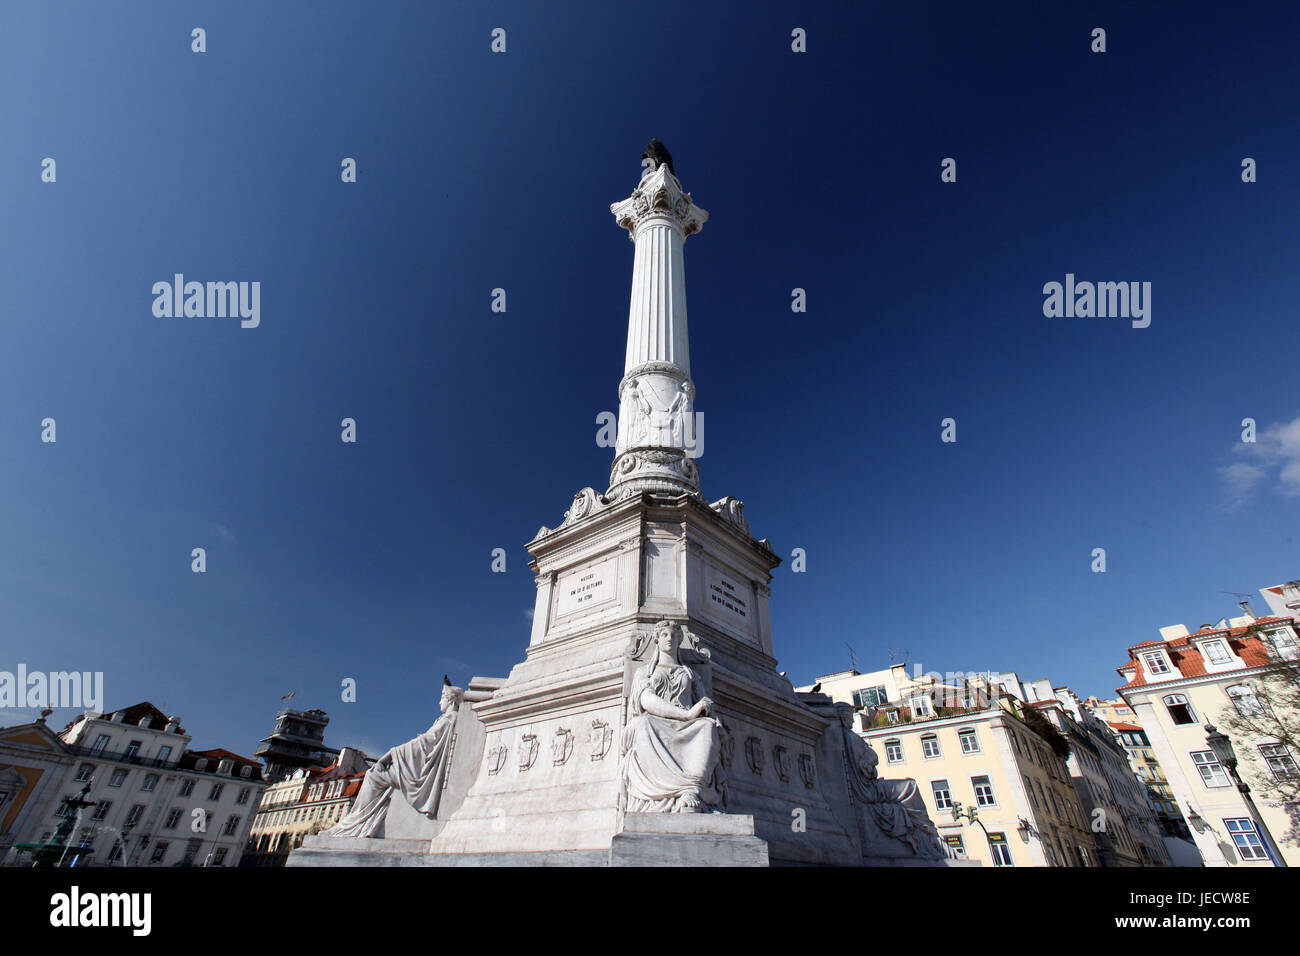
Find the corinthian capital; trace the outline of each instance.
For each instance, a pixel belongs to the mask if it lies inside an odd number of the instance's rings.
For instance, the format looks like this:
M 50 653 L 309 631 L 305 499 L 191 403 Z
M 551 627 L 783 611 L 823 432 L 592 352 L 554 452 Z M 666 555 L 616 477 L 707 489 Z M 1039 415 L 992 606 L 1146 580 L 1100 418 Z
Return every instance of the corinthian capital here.
M 683 190 L 680 182 L 665 164 L 647 171 L 632 194 L 621 202 L 611 204 L 611 210 L 618 224 L 629 231 L 629 237 L 634 241 L 638 227 L 643 223 L 654 220 L 666 221 L 676 227 L 684 238 L 700 231 L 708 216 L 707 212 L 694 204 L 691 195 Z

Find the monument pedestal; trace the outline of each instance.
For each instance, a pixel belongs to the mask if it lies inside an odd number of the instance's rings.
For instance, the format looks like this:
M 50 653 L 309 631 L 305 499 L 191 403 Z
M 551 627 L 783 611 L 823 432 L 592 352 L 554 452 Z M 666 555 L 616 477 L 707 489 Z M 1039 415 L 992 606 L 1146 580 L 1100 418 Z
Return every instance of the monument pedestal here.
M 411 865 L 428 851 L 429 841 L 420 839 L 398 839 L 335 837 L 318 834 L 305 837 L 303 844 L 291 852 L 285 864 L 290 867 L 313 866 L 356 867 Z
M 767 842 L 755 836 L 753 815 L 705 813 L 629 813 L 624 816 L 623 830 L 612 839 L 609 855 L 609 866 L 681 866 L 764 867 L 769 865 Z

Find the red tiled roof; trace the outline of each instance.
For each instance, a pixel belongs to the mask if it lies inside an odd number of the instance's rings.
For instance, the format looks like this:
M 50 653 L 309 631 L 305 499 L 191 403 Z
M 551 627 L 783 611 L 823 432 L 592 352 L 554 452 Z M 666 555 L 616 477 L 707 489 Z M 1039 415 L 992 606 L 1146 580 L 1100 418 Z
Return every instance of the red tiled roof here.
M 1127 732 L 1143 731 L 1142 727 L 1135 724 L 1123 722 L 1108 722 L 1111 727 L 1119 731 L 1129 731 Z
M 1257 619 L 1248 625 L 1226 628 L 1206 628 L 1191 634 L 1164 642 L 1150 641 L 1129 648 L 1130 652 L 1136 649 L 1157 644 L 1163 644 L 1177 673 L 1169 675 L 1164 680 L 1150 683 L 1159 683 L 1203 676 L 1207 674 L 1203 658 L 1193 641 L 1217 635 L 1227 639 L 1231 648 L 1243 662 L 1245 668 L 1265 666 L 1270 662 L 1268 648 L 1256 633 L 1248 633 L 1261 624 L 1290 623 L 1292 619 L 1281 617 L 1266 617 Z M 1129 677 L 1128 682 L 1119 691 L 1148 685 L 1144 672 L 1136 667 L 1137 658 L 1135 654 L 1128 663 L 1117 669 L 1121 676 Z

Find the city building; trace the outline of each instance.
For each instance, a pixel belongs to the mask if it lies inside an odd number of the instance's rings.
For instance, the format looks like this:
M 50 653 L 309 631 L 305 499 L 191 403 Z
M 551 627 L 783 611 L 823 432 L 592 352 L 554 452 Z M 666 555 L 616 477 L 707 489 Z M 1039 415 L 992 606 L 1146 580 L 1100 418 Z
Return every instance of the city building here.
M 1293 580 L 1281 585 L 1259 589 L 1269 609 L 1272 616 L 1285 618 L 1293 618 L 1300 617 L 1300 580 Z
M 1244 715 L 1258 712 L 1259 682 L 1273 666 L 1300 658 L 1295 618 L 1284 616 L 1256 618 L 1243 601 L 1244 615 L 1190 632 L 1183 624 L 1160 628 L 1160 639 L 1145 641 L 1128 648 L 1129 661 L 1117 669 L 1126 682 L 1119 690 L 1155 753 L 1206 866 L 1277 866 L 1279 855 L 1291 866 L 1300 861 L 1300 847 L 1277 845 L 1277 839 L 1288 832 L 1291 820 L 1287 808 L 1266 797 L 1271 781 L 1294 779 L 1298 773 L 1296 756 L 1285 744 L 1271 738 L 1227 739 L 1240 762 L 1235 768 L 1221 738 L 1211 737 L 1207 725 L 1220 729 L 1233 712 Z M 1263 590 L 1271 607 L 1286 606 L 1295 592 L 1295 583 Z M 1250 788 L 1252 800 L 1238 788 L 1234 773 Z
M 334 765 L 341 751 L 325 746 L 323 736 L 330 719 L 324 711 L 317 709 L 302 711 L 286 708 L 277 713 L 276 724 L 272 734 L 261 740 L 254 756 L 264 761 L 266 778 L 273 782 L 284 780 L 299 769 L 318 769 Z
M 150 703 L 144 702 L 104 714 L 87 711 L 55 735 L 41 721 L 0 730 L 0 780 L 24 783 L 0 805 L 5 832 L 0 864 L 30 865 L 40 846 L 48 846 L 61 827 L 71 845 L 62 860 L 80 865 L 166 866 L 171 865 L 235 866 L 239 862 L 264 784 L 259 763 L 224 749 L 189 751 L 190 736 L 175 717 L 166 716 Z M 84 806 L 74 809 L 69 804 L 79 797 Z M 67 815 L 76 814 L 74 823 L 67 826 Z
M 993 866 L 1100 866 L 1094 838 L 1070 777 L 1067 741 L 1042 714 L 1012 689 L 1021 685 L 1014 674 L 907 674 L 905 665 L 897 664 L 887 669 L 868 673 L 841 672 L 816 679 L 821 692 L 858 709 L 862 736 L 879 756 L 879 774 L 885 778 L 915 778 L 930 815 L 953 856 Z
M 283 866 L 292 850 L 300 846 L 305 836 L 320 832 L 334 825 L 351 809 L 371 761 L 363 752 L 345 746 L 332 766 L 326 768 L 296 769 L 287 778 L 269 786 L 264 792 L 250 831 L 249 841 L 241 866 Z
M 1098 854 L 1104 866 L 1173 866 L 1154 812 L 1147 801 L 1145 788 L 1130 766 L 1127 754 L 1107 723 L 1089 710 L 1081 699 L 1068 687 L 1054 687 L 1045 679 L 1015 686 L 1015 691 L 1033 704 L 1071 744 L 1067 763 L 1073 784 L 1088 818 Z

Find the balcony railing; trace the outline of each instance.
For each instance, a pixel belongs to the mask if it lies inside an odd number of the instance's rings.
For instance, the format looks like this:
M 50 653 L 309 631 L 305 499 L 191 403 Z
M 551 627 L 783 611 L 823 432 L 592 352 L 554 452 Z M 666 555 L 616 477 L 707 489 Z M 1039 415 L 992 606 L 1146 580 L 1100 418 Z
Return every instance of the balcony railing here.
M 174 769 L 179 758 L 170 756 L 164 759 L 153 757 L 141 757 L 138 752 L 130 751 L 119 751 L 97 750 L 92 746 L 76 744 L 67 746 L 75 755 L 147 768 Z

